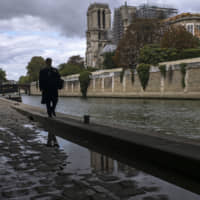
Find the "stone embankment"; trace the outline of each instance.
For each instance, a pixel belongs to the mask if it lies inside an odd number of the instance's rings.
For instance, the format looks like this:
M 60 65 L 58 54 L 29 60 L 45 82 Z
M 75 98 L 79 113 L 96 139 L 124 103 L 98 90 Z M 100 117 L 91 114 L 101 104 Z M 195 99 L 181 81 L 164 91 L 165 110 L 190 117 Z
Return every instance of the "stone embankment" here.
M 87 93 L 88 97 L 103 97 L 138 98 L 151 98 L 178 99 L 200 99 L 200 78 L 200 58 L 195 58 L 193 59 L 189 59 L 160 63 L 160 65 L 165 65 L 166 76 L 162 75 L 159 67 L 151 66 L 150 71 L 148 84 L 145 90 L 142 88 L 139 77 L 136 71 L 134 73 L 134 77 L 130 70 L 126 70 L 123 77 L 123 81 L 121 78 L 122 68 L 114 69 L 97 71 L 92 73 L 90 84 Z M 59 95 L 68 97 L 72 96 L 76 97 L 81 95 L 80 89 L 79 74 L 71 75 L 72 76 L 62 77 L 65 81 L 64 88 L 59 91 Z M 40 95 L 38 84 L 35 82 L 31 84 L 31 95 Z M 180 64 L 185 62 L 186 66 L 186 73 L 184 74 L 182 73 Z

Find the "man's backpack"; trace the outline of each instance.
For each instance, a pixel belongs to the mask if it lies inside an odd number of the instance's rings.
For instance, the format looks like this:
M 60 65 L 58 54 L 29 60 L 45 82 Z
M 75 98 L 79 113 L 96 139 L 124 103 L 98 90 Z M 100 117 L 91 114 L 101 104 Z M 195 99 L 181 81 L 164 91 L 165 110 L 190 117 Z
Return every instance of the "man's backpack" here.
M 58 81 L 58 89 L 62 89 L 64 86 L 64 80 L 60 78 Z

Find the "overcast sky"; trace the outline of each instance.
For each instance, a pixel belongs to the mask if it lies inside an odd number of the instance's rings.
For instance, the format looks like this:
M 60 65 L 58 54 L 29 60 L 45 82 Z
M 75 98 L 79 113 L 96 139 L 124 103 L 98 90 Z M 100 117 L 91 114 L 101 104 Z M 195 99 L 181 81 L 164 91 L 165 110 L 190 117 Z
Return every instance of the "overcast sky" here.
M 28 63 L 33 56 L 51 57 L 53 60 L 53 64 L 55 67 L 62 63 L 67 61 L 70 56 L 77 55 L 85 56 L 86 44 L 85 36 L 86 26 L 86 15 L 87 9 L 90 4 L 95 2 L 104 3 L 108 3 L 113 14 L 113 9 L 122 5 L 126 1 L 118 0 L 56 0 L 0 0 L 0 68 L 6 71 L 8 80 L 18 80 L 19 77 L 26 74 L 26 67 Z M 138 5 L 145 2 L 156 2 L 160 4 L 169 4 L 179 9 L 179 12 L 200 12 L 200 0 L 150 0 L 146 1 L 136 0 L 127 0 L 128 5 Z

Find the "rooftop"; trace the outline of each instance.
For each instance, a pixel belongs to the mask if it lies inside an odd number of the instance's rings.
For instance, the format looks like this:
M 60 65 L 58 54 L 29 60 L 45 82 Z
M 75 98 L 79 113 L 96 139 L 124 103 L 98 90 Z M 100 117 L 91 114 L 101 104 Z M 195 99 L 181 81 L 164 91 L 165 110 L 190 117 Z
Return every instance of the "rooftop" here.
M 88 11 L 95 8 L 108 8 L 109 10 L 109 5 L 108 4 L 100 3 L 94 3 L 90 5 L 88 9 Z
M 186 18 L 196 18 L 194 17 L 200 18 L 200 13 L 181 13 L 181 14 L 171 17 L 163 21 L 167 22 L 171 22 Z

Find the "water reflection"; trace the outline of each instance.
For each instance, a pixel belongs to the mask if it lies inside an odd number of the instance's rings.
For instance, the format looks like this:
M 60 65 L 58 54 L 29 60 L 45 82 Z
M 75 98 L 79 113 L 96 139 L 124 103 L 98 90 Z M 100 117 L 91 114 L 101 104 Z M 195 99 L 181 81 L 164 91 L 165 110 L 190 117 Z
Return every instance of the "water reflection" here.
M 65 152 L 67 156 L 67 164 L 63 171 L 69 174 L 72 174 L 73 178 L 84 181 L 85 184 L 88 184 L 92 187 L 102 192 L 107 192 L 113 195 L 119 199 L 140 200 L 145 200 L 149 199 L 154 200 L 199 200 L 200 196 L 177 186 L 150 175 L 139 170 L 133 167 L 118 161 L 110 157 L 100 153 L 92 151 L 91 150 L 56 136 L 57 142 L 60 146 L 61 150 Z M 37 133 L 39 133 L 38 137 L 42 143 L 46 144 L 52 137 L 52 134 L 48 134 L 48 132 L 41 130 L 39 130 L 35 127 Z M 34 129 L 34 127 L 26 125 L 27 128 Z
M 59 147 L 59 145 L 57 141 L 57 139 L 54 133 L 50 132 L 48 132 L 47 146 L 50 147 Z

